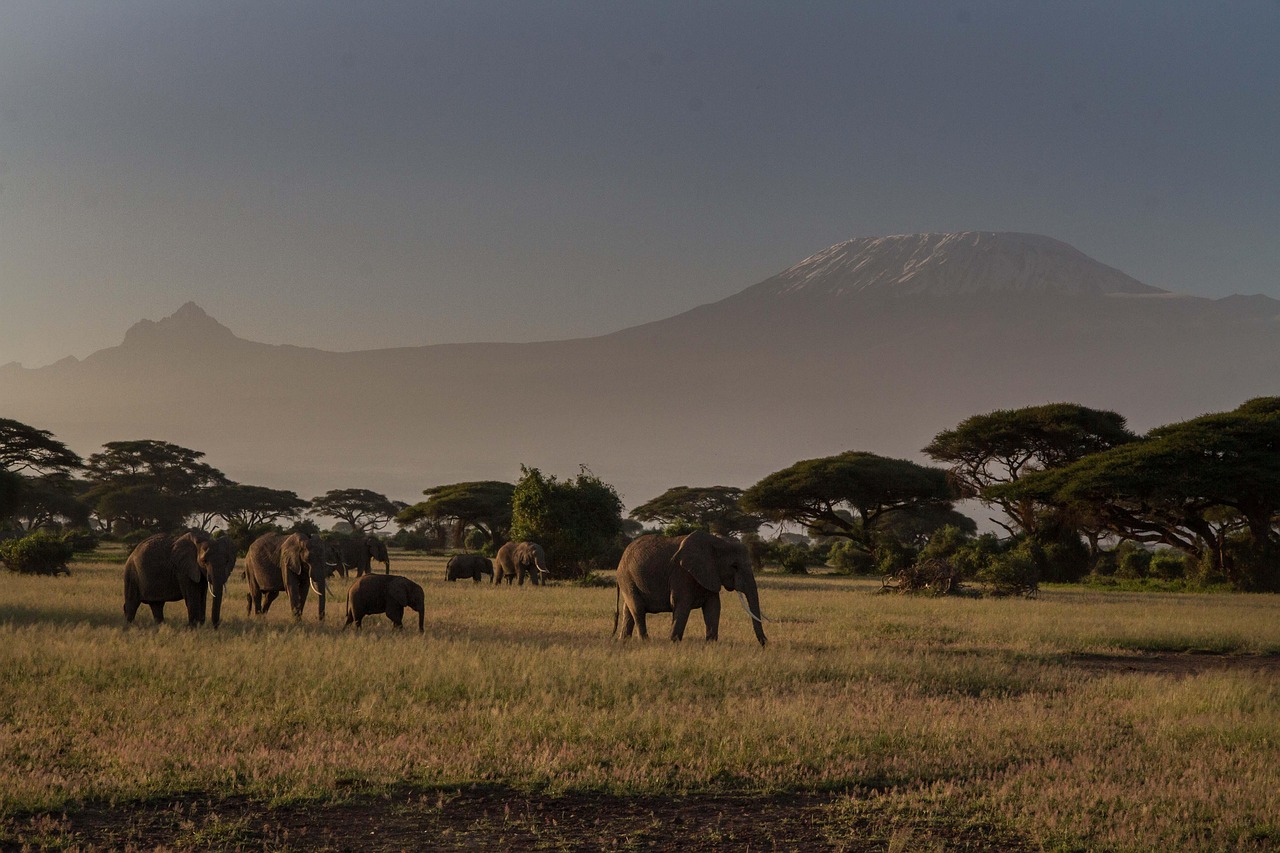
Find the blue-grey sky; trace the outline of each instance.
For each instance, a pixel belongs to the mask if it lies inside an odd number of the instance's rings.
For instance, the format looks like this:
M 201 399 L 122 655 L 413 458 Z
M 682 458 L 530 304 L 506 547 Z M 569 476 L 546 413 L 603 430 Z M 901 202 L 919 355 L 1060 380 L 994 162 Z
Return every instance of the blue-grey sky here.
M 740 290 L 839 240 L 855 236 L 965 229 L 1033 231 L 1055 237 L 1152 285 L 1208 295 L 1280 291 L 1280 4 L 1271 0 L 1223 2 L 636 2 L 63 2 L 8 0 L 0 6 L 0 360 L 35 365 L 115 344 L 133 320 L 165 316 L 191 298 L 246 338 L 341 349 L 477 340 L 528 340 L 598 334 L 669 315 Z

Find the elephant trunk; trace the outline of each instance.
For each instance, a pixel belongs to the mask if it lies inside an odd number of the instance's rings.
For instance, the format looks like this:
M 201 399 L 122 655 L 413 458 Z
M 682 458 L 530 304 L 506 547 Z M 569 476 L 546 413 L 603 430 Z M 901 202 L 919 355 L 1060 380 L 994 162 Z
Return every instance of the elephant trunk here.
M 211 623 L 214 628 L 218 627 L 220 623 L 220 615 L 224 585 L 211 582 L 209 588 L 212 600 L 211 603 Z
M 760 608 L 758 588 L 754 575 L 749 572 L 740 572 L 736 582 L 736 589 L 745 602 L 752 620 L 752 626 L 758 641 L 763 647 L 766 643 L 767 639 L 763 629 L 764 616 Z
M 311 587 L 318 597 L 318 606 L 319 620 L 323 621 L 325 617 L 326 599 L 326 594 L 324 588 L 318 587 L 315 581 L 314 577 L 309 579 Z

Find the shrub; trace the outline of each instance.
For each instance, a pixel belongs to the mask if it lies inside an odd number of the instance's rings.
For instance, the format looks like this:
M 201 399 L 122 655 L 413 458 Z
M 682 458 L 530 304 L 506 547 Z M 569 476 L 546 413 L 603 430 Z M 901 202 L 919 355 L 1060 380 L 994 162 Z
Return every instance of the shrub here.
M 10 571 L 27 574 L 49 574 L 70 573 L 66 566 L 75 553 L 73 547 L 57 535 L 42 531 L 23 537 L 0 542 L 0 561 L 4 562 Z
M 490 540 L 483 530 L 473 527 L 467 531 L 464 537 L 464 546 L 469 551 L 480 551 Z
M 91 552 L 99 546 L 99 536 L 93 531 L 87 528 L 76 528 L 65 532 L 62 536 L 63 541 L 72 547 L 73 551 L 78 553 Z
M 914 564 L 917 555 L 915 551 L 904 545 L 895 538 L 886 536 L 878 545 L 876 566 L 879 573 L 885 575 L 896 575 Z
M 806 545 L 785 543 L 778 550 L 779 565 L 785 572 L 793 574 L 806 574 L 809 565 L 815 562 L 812 552 Z
M 1032 540 L 1023 540 L 1011 549 L 995 555 L 977 572 L 976 578 L 986 586 L 991 595 L 1032 595 L 1038 590 L 1039 575 L 1038 564 L 1043 560 L 1042 547 Z
M 1126 579 L 1134 579 L 1146 577 L 1152 560 L 1152 553 L 1135 543 L 1126 541 L 1119 544 L 1115 550 L 1117 559 L 1115 575 L 1119 578 Z
M 875 562 L 867 551 L 850 540 L 845 540 L 832 545 L 828 554 L 828 561 L 831 566 L 842 572 L 853 574 L 873 574 Z
M 1185 555 L 1180 552 L 1170 549 L 1162 549 L 1152 555 L 1149 566 L 1150 575 L 1157 578 L 1168 580 L 1184 578 L 1187 574 L 1187 560 Z

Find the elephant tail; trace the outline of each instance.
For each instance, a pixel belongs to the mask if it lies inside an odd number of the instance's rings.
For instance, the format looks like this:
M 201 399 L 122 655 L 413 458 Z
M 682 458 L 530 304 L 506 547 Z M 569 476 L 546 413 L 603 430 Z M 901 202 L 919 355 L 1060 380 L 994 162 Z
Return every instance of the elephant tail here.
M 618 629 L 620 610 L 620 584 L 615 584 L 615 614 L 612 635 L 615 639 L 618 633 Z

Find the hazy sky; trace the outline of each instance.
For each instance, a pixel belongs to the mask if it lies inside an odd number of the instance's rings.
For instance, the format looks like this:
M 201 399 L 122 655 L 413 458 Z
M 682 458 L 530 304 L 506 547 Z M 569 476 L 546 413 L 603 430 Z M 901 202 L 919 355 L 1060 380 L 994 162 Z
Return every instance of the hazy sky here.
M 0 360 L 36 365 L 116 344 L 132 321 L 161 318 L 192 298 L 243 337 L 340 349 L 476 340 L 528 340 L 605 333 L 730 295 L 833 243 L 853 236 L 974 229 L 1033 231 L 1055 237 L 1152 285 L 1209 295 L 1280 290 L 1280 2 L 797 2 L 344 2 L 5 2 L 0 5 Z

